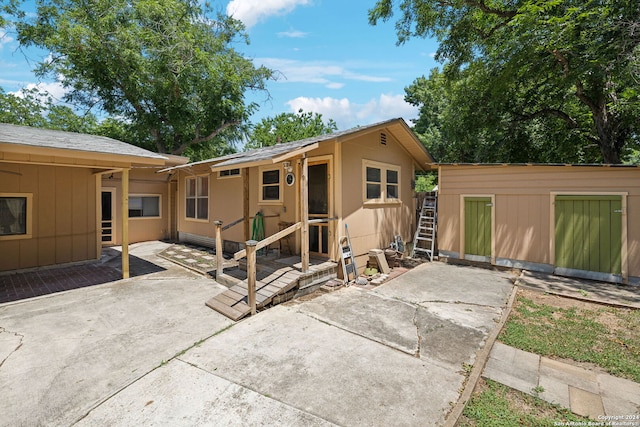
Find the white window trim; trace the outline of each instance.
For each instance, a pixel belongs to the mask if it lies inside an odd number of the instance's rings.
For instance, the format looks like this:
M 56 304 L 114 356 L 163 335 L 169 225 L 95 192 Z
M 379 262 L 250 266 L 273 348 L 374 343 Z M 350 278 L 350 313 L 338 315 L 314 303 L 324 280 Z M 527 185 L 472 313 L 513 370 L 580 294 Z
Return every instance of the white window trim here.
M 258 203 L 261 205 L 279 205 L 283 204 L 283 180 L 282 165 L 277 165 L 279 166 L 259 167 L 259 199 Z M 279 180 L 278 184 L 279 190 L 279 196 L 278 200 L 263 200 L 263 173 L 265 172 L 272 171 L 277 169 L 279 176 Z M 271 185 L 276 185 L 274 184 L 268 184 Z
M 200 198 L 204 198 L 204 196 L 198 196 L 197 183 L 197 178 L 201 177 L 205 177 L 208 179 L 208 183 L 207 204 L 209 205 L 210 201 L 211 184 L 210 175 L 208 174 L 201 174 L 199 175 L 189 176 L 185 177 L 184 186 L 184 206 L 183 204 L 184 212 L 184 218 L 186 221 L 208 223 L 210 210 L 208 205 L 207 214 L 207 218 L 202 218 L 188 217 L 187 215 L 186 202 L 189 198 L 193 198 L 196 202 L 195 207 L 195 212 L 197 216 L 197 200 Z M 196 179 L 196 193 L 195 197 L 188 197 L 187 184 L 190 179 Z
M 230 169 L 218 171 L 218 179 L 230 179 L 235 178 L 242 177 L 243 173 L 242 172 L 242 168 L 230 168 Z M 221 173 L 225 171 L 231 171 L 233 170 L 237 170 L 240 172 L 237 174 L 233 174 L 225 176 L 222 176 Z
M 363 203 L 365 206 L 372 205 L 378 205 L 401 204 L 402 179 L 401 174 L 401 167 L 397 165 L 363 159 L 362 162 L 362 191 Z M 366 173 L 367 167 L 376 168 L 381 170 L 381 197 L 376 199 L 367 199 L 367 175 Z M 387 191 L 386 173 L 389 169 L 398 173 L 398 198 L 388 198 L 386 193 Z
M 160 194 L 130 194 L 129 196 L 130 200 L 133 197 L 157 197 L 158 199 L 158 207 L 159 215 L 157 216 L 149 216 L 133 217 L 129 216 L 130 221 L 131 220 L 135 220 L 156 219 L 160 219 L 163 217 L 162 214 L 163 209 L 162 200 L 162 195 Z
M 7 197 L 26 198 L 26 234 L 6 235 L 0 235 L 0 241 L 10 240 L 31 239 L 33 236 L 33 230 L 32 226 L 33 220 L 33 193 L 0 193 L 0 197 Z

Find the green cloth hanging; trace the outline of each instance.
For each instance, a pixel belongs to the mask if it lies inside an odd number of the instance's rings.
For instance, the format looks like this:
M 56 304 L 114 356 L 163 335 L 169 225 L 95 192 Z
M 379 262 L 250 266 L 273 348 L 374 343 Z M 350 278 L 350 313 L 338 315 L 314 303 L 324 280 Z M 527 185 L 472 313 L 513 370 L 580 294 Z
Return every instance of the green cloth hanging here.
M 252 234 L 251 239 L 259 242 L 265 239 L 264 223 L 264 219 L 263 215 L 261 211 L 256 213 L 256 214 L 253 220 L 252 227 Z M 266 247 L 256 252 L 260 255 L 264 255 L 266 252 Z

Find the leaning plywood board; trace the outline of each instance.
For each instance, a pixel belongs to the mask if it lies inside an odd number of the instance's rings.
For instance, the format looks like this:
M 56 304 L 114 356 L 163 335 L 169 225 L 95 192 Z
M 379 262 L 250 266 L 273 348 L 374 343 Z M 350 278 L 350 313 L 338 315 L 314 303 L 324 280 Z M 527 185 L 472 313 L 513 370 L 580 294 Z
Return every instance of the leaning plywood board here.
M 371 249 L 369 253 L 370 258 L 374 258 L 374 259 L 378 266 L 379 271 L 384 274 L 389 274 L 391 270 L 387 262 L 385 255 L 383 251 L 379 249 Z

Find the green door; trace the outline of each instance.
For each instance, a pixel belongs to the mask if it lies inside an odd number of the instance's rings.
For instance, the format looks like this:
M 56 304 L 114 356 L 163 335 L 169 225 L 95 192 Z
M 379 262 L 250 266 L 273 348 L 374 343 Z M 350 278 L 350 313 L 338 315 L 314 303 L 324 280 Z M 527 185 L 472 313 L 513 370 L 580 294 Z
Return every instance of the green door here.
M 490 197 L 465 197 L 464 201 L 465 205 L 465 255 L 473 255 L 481 257 L 491 257 L 491 211 L 492 203 Z
M 555 263 L 557 267 L 573 270 L 577 270 L 615 274 L 621 274 L 621 244 L 622 207 L 621 196 L 556 196 L 555 207 Z

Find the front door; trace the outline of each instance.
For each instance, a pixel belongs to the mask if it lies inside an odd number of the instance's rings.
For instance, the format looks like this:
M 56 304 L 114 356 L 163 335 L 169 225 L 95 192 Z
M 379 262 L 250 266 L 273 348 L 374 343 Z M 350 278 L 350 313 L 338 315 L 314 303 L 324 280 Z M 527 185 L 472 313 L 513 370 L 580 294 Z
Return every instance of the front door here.
M 101 195 L 101 240 L 102 244 L 114 244 L 115 242 L 114 235 L 115 237 L 115 213 L 114 215 L 115 205 L 114 201 L 115 193 L 115 189 L 103 189 Z
M 322 163 L 311 163 L 308 167 L 308 202 L 309 220 L 329 218 L 329 164 L 326 162 Z M 325 223 L 309 224 L 309 248 L 310 252 L 319 255 L 328 256 L 329 252 L 329 222 L 323 222 Z

